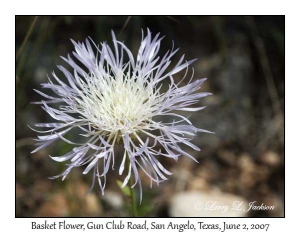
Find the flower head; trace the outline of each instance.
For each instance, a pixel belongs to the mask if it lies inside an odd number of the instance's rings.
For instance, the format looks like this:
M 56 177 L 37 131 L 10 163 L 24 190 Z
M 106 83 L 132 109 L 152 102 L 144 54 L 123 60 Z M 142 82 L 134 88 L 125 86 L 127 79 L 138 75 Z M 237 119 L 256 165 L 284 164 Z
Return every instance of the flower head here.
M 85 166 L 83 174 L 92 173 L 94 177 L 92 187 L 97 179 L 103 194 L 106 182 L 106 176 L 110 168 L 114 168 L 115 156 L 122 156 L 118 169 L 121 176 L 126 169 L 126 175 L 123 186 L 127 184 L 130 177 L 134 176 L 134 183 L 132 187 L 139 183 L 140 189 L 140 199 L 142 195 L 142 187 L 138 169 L 142 169 L 152 182 L 159 183 L 167 179 L 166 175 L 172 175 L 160 162 L 162 156 L 177 160 L 179 156 L 183 155 L 195 160 L 192 156 L 179 147 L 183 144 L 196 150 L 201 150 L 190 142 L 197 132 L 209 132 L 197 128 L 185 117 L 172 111 L 197 111 L 205 108 L 190 106 L 211 93 L 197 91 L 205 79 L 192 81 L 193 73 L 187 85 L 179 85 L 186 77 L 189 65 L 196 60 L 184 61 L 184 54 L 176 65 L 170 68 L 171 59 L 178 50 L 168 51 L 161 59 L 158 55 L 162 38 L 157 34 L 153 39 L 149 29 L 145 38 L 143 36 L 136 59 L 124 43 L 117 40 L 112 31 L 113 49 L 104 42 L 99 47 L 90 39 L 86 39 L 85 43 L 72 41 L 75 47 L 73 56 L 77 59 L 76 63 L 70 56 L 63 58 L 72 68 L 72 73 L 62 66 L 58 67 L 65 77 L 65 83 L 52 72 L 54 83 L 50 78 L 48 83 L 41 84 L 42 88 L 50 89 L 56 96 L 51 96 L 37 90 L 34 90 L 47 99 L 37 103 L 57 122 L 53 123 L 40 123 L 35 125 L 46 129 L 42 131 L 34 130 L 43 134 L 37 138 L 37 147 L 32 153 L 46 147 L 55 141 L 60 139 L 74 146 L 72 150 L 64 155 L 50 158 L 58 162 L 68 162 L 66 171 L 52 178 L 62 177 L 63 181 L 74 167 Z M 80 129 L 79 136 L 85 139 L 83 143 L 73 142 L 64 136 L 74 129 Z M 176 83 L 173 76 L 182 70 L 186 70 L 185 74 L 181 81 Z M 117 143 L 123 145 L 124 155 L 114 154 Z M 171 118 L 172 122 L 157 121 L 157 116 Z M 167 86 L 167 90 L 162 91 L 163 84 Z M 126 160 L 129 165 L 125 166 Z M 128 62 L 123 61 L 127 58 Z

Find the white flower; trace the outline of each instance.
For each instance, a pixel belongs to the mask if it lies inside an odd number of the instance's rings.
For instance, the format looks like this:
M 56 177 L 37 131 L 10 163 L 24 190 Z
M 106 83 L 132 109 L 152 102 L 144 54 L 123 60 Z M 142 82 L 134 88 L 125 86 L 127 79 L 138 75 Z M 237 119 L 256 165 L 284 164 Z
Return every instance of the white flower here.
M 177 160 L 180 154 L 195 159 L 181 148 L 179 144 L 184 144 L 198 151 L 201 150 L 189 141 L 198 132 L 209 132 L 197 128 L 185 117 L 173 112 L 174 110 L 185 111 L 198 111 L 205 107 L 190 107 L 190 105 L 197 103 L 200 98 L 210 95 L 210 93 L 197 91 L 205 79 L 192 81 L 193 73 L 187 85 L 180 85 L 187 75 L 188 66 L 196 60 L 184 61 L 184 54 L 174 67 L 170 69 L 171 59 L 178 50 L 167 52 L 162 58 L 158 57 L 161 40 L 158 33 L 153 39 L 148 29 L 147 35 L 142 41 L 136 59 L 128 48 L 122 42 L 117 41 L 113 32 L 113 50 L 104 41 L 100 47 L 95 45 L 93 41 L 88 39 L 83 43 L 71 41 L 75 47 L 74 57 L 82 64 L 78 65 L 68 54 L 68 58 L 63 58 L 73 69 L 72 74 L 62 66 L 58 66 L 66 78 L 67 82 L 63 82 L 53 72 L 54 84 L 49 77 L 49 82 L 40 85 L 54 92 L 55 96 L 50 96 L 39 91 L 34 90 L 49 100 L 34 103 L 41 104 L 43 108 L 57 123 L 36 123 L 37 127 L 49 128 L 44 131 L 35 131 L 46 134 L 37 138 L 37 147 L 32 153 L 44 148 L 59 139 L 75 146 L 72 150 L 66 154 L 58 157 L 51 157 L 54 161 L 61 162 L 69 161 L 67 168 L 63 173 L 52 178 L 62 177 L 63 181 L 73 168 L 86 165 L 83 175 L 92 172 L 94 178 L 92 188 L 97 179 L 103 195 L 106 182 L 106 175 L 111 167 L 114 168 L 115 156 L 123 156 L 122 161 L 119 165 L 119 174 L 122 175 L 125 168 L 127 174 L 123 183 L 125 187 L 132 174 L 135 181 L 133 187 L 138 183 L 140 188 L 140 199 L 142 195 L 142 187 L 138 169 L 142 170 L 152 181 L 158 184 L 167 179 L 166 175 L 171 175 L 160 162 L 162 157 L 167 157 Z M 74 129 L 81 129 L 80 137 L 84 137 L 86 142 L 82 144 L 73 142 L 67 139 L 65 135 Z M 185 75 L 180 82 L 175 83 L 173 76 L 182 70 L 186 70 Z M 124 148 L 124 155 L 114 154 L 116 144 L 122 144 Z M 173 117 L 173 122 L 163 122 L 155 120 L 157 116 Z M 49 104 L 56 104 L 60 103 L 58 108 L 50 107 Z M 167 91 L 162 91 L 162 85 L 167 85 Z M 129 167 L 125 167 L 125 160 L 128 160 Z M 129 62 L 124 62 L 125 56 L 129 58 Z M 94 50 L 89 41 L 95 46 Z

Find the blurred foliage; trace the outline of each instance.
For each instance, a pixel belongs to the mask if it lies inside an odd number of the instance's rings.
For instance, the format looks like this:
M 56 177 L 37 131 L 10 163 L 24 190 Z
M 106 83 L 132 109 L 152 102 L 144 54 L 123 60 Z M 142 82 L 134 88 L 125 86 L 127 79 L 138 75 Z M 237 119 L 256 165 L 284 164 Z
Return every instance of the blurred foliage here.
M 216 187 L 225 192 L 234 193 L 248 199 L 255 198 L 261 201 L 271 200 L 274 196 L 282 202 L 284 195 L 284 81 L 285 74 L 284 22 L 284 16 L 141 16 L 41 16 L 37 18 L 30 16 L 16 16 L 16 55 L 19 51 L 16 66 L 16 216 L 126 216 L 130 213 L 125 207 L 126 198 L 119 189 L 115 181 L 121 178 L 112 172 L 108 178 L 107 192 L 112 193 L 102 196 L 96 186 L 88 196 L 83 195 L 89 188 L 91 177 L 81 175 L 80 168 L 70 174 L 64 182 L 60 180 L 48 180 L 48 177 L 58 174 L 64 170 L 65 165 L 51 161 L 48 155 L 61 155 L 73 148 L 65 142 L 59 142 L 35 154 L 30 154 L 34 147 L 32 139 L 37 135 L 27 127 L 40 122 L 52 122 L 48 115 L 37 105 L 29 104 L 42 98 L 32 89 L 39 89 L 39 84 L 47 81 L 47 77 L 53 70 L 58 73 L 57 65 L 67 65 L 60 57 L 71 53 L 73 48 L 70 38 L 76 41 L 83 41 L 89 36 L 97 43 L 104 41 L 111 42 L 111 29 L 115 32 L 118 39 L 124 41 L 127 46 L 136 52 L 139 46 L 141 37 L 141 29 L 149 28 L 153 34 L 159 32 L 165 37 L 162 43 L 162 53 L 167 51 L 172 45 L 173 39 L 176 47 L 181 48 L 175 59 L 181 54 L 186 54 L 186 59 L 199 58 L 194 64 L 195 78 L 208 77 L 202 90 L 213 92 L 214 96 L 201 100 L 201 104 L 209 106 L 204 110 L 191 116 L 191 120 L 199 127 L 215 132 L 215 135 L 200 134 L 193 142 L 202 149 L 201 153 L 192 154 L 201 162 L 196 164 L 181 160 L 177 163 L 164 159 L 163 163 L 168 165 L 175 175 L 159 187 L 149 188 L 146 177 L 143 184 L 144 192 L 141 214 L 149 216 L 166 216 L 170 197 L 180 191 L 197 189 L 204 190 Z M 246 161 L 254 167 L 255 172 L 247 170 L 241 165 Z M 271 213 L 265 212 L 263 216 L 282 215 L 282 212 Z

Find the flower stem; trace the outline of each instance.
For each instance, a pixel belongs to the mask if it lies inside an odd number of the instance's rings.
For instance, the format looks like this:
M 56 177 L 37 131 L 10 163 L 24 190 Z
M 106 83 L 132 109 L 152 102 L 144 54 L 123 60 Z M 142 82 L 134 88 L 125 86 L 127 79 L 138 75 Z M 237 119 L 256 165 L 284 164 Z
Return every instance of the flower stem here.
M 132 186 L 134 183 L 132 175 L 129 180 L 130 197 L 131 198 L 132 212 L 133 217 L 138 217 L 138 212 L 137 207 L 136 196 L 134 191 L 134 187 L 133 189 Z M 129 168 L 130 164 L 130 159 L 129 157 L 126 161 L 127 166 L 125 166 Z
M 133 217 L 138 217 L 137 204 L 136 200 L 136 196 L 133 188 L 130 188 L 131 199 L 132 203 L 132 213 Z M 133 184 L 133 179 L 131 176 L 130 181 L 130 186 L 134 185 Z

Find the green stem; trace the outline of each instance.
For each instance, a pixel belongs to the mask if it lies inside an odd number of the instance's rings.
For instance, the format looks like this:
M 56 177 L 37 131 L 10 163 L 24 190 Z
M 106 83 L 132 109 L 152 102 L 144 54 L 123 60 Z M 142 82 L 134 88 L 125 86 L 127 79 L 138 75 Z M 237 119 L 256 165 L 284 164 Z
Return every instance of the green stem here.
M 130 190 L 132 205 L 132 211 L 133 217 L 138 217 L 137 204 L 136 200 L 136 196 L 133 188 L 131 188 L 131 187 L 133 184 L 133 178 L 131 177 L 129 182 L 130 182 Z
M 137 206 L 136 196 L 134 191 L 134 187 L 133 189 L 132 186 L 134 183 L 132 175 L 129 180 L 130 197 L 131 198 L 132 212 L 133 217 L 138 217 L 138 213 Z M 129 169 L 130 163 L 129 159 L 130 158 L 126 159 L 126 167 L 128 167 Z
M 22 43 L 22 44 L 19 49 L 16 55 L 16 59 L 17 61 L 22 52 L 32 32 L 38 18 L 38 16 L 35 16 L 28 31 L 27 32 L 27 33 Z

